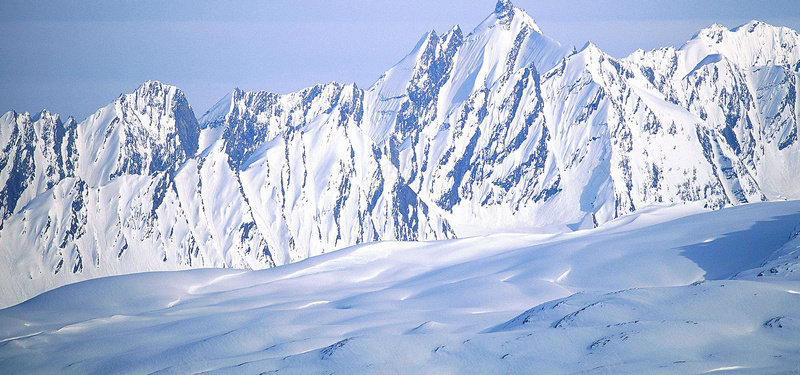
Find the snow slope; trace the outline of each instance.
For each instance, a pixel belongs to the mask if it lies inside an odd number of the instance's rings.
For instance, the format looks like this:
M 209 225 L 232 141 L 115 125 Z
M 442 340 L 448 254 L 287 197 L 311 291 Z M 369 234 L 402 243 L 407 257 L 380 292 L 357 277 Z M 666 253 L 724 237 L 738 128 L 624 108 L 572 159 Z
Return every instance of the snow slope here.
M 708 372 L 785 373 L 797 370 L 800 363 L 800 201 L 749 204 L 715 211 L 702 210 L 697 204 L 662 206 L 643 209 L 594 229 L 551 235 L 503 234 L 434 242 L 385 242 L 355 246 L 288 265 L 261 271 L 211 269 L 140 274 L 96 279 L 59 288 L 0 312 L 0 365 L 6 373 L 52 372 L 71 373 L 199 373 L 209 371 L 221 373 L 531 373 L 704 373 Z
M 798 32 L 754 21 L 730 31 L 718 25 L 700 31 L 682 47 L 637 52 L 624 59 L 613 58 L 590 43 L 578 50 L 549 39 L 528 14 L 504 0 L 470 33 L 456 26 L 444 33 L 427 32 L 410 53 L 367 89 L 336 83 L 322 84 L 284 95 L 235 89 L 198 120 L 180 88 L 149 81 L 80 122 L 44 111 L 33 116 L 12 111 L 0 117 L 0 279 L 0 307 L 17 303 L 57 286 L 89 278 L 135 272 L 210 267 L 261 269 L 293 262 L 365 242 L 388 240 L 437 240 L 505 232 L 556 233 L 591 228 L 658 203 L 696 202 L 713 209 L 766 200 L 800 199 L 800 144 L 797 140 L 800 61 Z

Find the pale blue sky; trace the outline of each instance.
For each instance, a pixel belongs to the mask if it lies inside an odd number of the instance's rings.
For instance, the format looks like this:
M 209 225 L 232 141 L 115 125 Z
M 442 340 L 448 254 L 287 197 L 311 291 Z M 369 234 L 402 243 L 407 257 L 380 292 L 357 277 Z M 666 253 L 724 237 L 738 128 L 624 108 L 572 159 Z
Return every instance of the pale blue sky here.
M 81 120 L 123 93 L 131 92 L 146 80 L 154 79 L 183 88 L 198 117 L 234 87 L 283 93 L 330 81 L 355 82 L 365 89 L 406 54 L 427 30 L 445 31 L 459 23 L 467 33 L 494 10 L 495 1 L 415 0 L 380 0 L 316 1 L 296 0 L 240 1 L 188 0 L 169 1 L 151 0 L 84 1 L 80 0 L 2 0 L 0 10 L 0 112 L 11 110 L 37 112 L 43 108 Z M 716 22 L 732 28 L 753 19 L 800 30 L 800 2 L 795 0 L 763 1 L 690 1 L 574 0 L 558 1 L 516 0 L 514 4 L 528 12 L 548 36 L 566 45 L 582 46 L 588 40 L 614 56 L 623 57 L 638 48 L 649 49 L 670 45 L 679 46 L 700 29 Z

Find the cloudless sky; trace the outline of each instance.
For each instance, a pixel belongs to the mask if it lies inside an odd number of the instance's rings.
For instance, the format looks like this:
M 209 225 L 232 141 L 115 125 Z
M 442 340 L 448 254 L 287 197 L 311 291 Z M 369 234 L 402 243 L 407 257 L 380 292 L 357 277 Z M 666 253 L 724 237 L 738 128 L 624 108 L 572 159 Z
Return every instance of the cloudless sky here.
M 143 81 L 156 80 L 181 87 L 198 117 L 233 88 L 287 93 L 319 83 L 335 81 L 369 87 L 376 79 L 409 52 L 424 33 L 432 29 L 442 33 L 458 23 L 467 33 L 492 12 L 496 1 L 420 0 L 246 0 L 230 1 L 208 0 L 116 0 L 96 1 L 74 0 L 1 0 L 0 5 L 0 114 L 10 110 L 37 112 L 43 108 L 81 120 L 122 94 L 134 91 Z M 581 46 L 589 40 L 614 57 L 624 57 L 638 48 L 648 50 L 664 46 L 680 46 L 702 28 L 717 22 L 731 28 L 755 19 L 800 30 L 800 1 L 688 0 L 565 0 L 561 1 L 515 0 L 514 5 L 527 11 L 549 37 L 567 45 Z

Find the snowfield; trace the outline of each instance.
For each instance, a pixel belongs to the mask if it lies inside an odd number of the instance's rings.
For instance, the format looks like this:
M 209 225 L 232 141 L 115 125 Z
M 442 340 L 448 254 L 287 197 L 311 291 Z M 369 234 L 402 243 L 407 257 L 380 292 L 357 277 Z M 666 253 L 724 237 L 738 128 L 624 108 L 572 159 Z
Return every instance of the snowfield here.
M 717 373 L 789 373 L 800 369 L 800 201 L 754 203 L 709 212 L 697 204 L 650 206 L 592 229 L 560 234 L 503 234 L 427 242 L 381 242 L 355 246 L 284 266 L 258 271 L 210 269 L 135 274 L 94 279 L 62 287 L 0 311 L 0 366 L 4 373 L 331 373 Z
M 529 14 L 503 0 L 472 30 L 455 26 L 445 32 L 428 31 L 403 59 L 367 88 L 332 82 L 285 94 L 234 89 L 199 119 L 180 88 L 151 80 L 81 121 L 45 111 L 38 114 L 10 112 L 0 115 L 0 282 L 0 308 L 6 308 L 63 285 L 94 278 L 141 272 L 204 268 L 267 269 L 368 242 L 445 240 L 503 233 L 559 233 L 593 228 L 655 204 L 695 203 L 714 210 L 759 201 L 800 200 L 800 93 L 800 33 L 754 20 L 731 30 L 715 24 L 698 32 L 679 48 L 667 47 L 615 59 L 589 42 L 578 50 L 549 38 Z M 719 273 L 741 266 L 734 262 Z

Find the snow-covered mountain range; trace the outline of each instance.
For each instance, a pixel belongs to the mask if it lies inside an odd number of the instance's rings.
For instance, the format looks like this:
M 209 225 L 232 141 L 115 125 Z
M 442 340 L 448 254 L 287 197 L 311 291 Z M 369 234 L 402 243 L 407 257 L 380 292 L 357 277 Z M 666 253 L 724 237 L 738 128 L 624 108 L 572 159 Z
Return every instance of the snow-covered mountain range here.
M 80 122 L 44 111 L 38 115 L 10 112 L 0 117 L 0 274 L 0 305 L 7 306 L 66 283 L 105 275 L 199 267 L 268 268 L 364 242 L 383 240 L 433 240 L 509 231 L 554 232 L 591 228 L 654 203 L 699 202 L 711 209 L 764 200 L 800 199 L 797 82 L 800 71 L 800 37 L 795 31 L 754 21 L 731 30 L 718 25 L 700 31 L 682 47 L 637 52 L 620 60 L 589 44 L 579 49 L 563 46 L 544 35 L 532 18 L 506 0 L 500 0 L 494 12 L 467 35 L 457 26 L 445 33 L 427 32 L 414 49 L 367 90 L 334 82 L 285 95 L 234 90 L 198 120 L 180 89 L 150 81 Z

